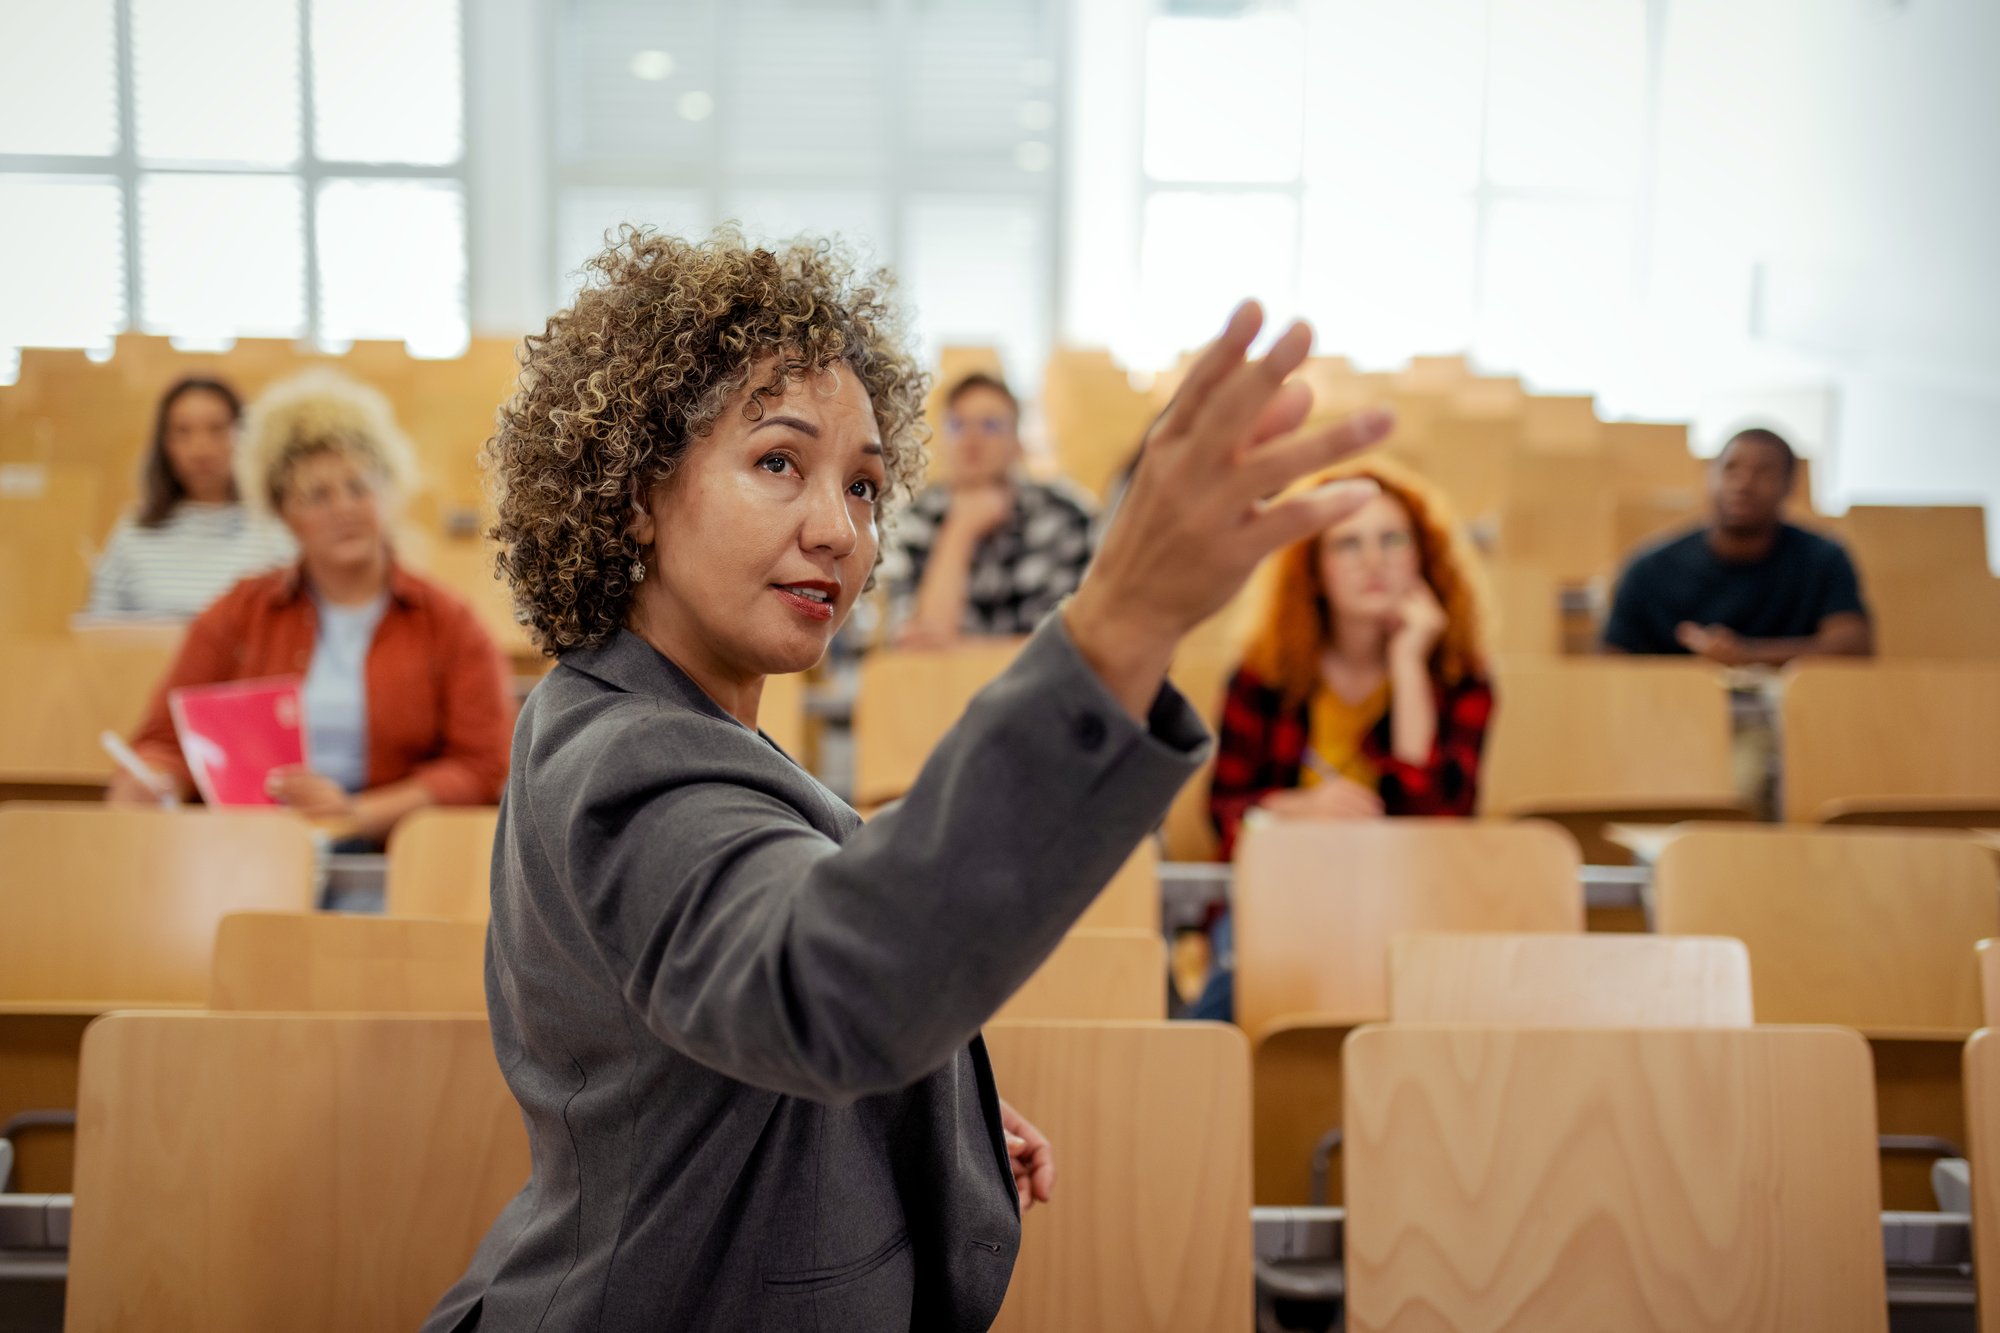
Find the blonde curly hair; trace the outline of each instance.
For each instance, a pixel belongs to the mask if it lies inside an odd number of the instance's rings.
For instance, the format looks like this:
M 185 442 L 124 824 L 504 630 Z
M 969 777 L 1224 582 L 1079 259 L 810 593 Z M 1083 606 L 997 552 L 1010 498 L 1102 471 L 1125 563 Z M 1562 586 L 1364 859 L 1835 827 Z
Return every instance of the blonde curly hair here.
M 1448 687 L 1488 671 L 1489 596 L 1481 567 L 1447 498 L 1431 484 L 1384 458 L 1371 457 L 1324 471 L 1299 484 L 1300 491 L 1346 477 L 1372 479 L 1410 515 L 1422 574 L 1446 613 L 1447 625 L 1431 655 L 1432 676 Z M 1307 700 L 1318 683 L 1321 656 L 1331 631 L 1330 610 L 1319 559 L 1320 535 L 1289 546 L 1276 556 L 1263 611 L 1246 647 L 1244 666 L 1268 685 L 1278 688 L 1288 705 L 1296 707 Z
M 239 495 L 274 511 L 278 508 L 293 468 L 303 459 L 326 451 L 347 456 L 392 494 L 410 487 L 418 476 L 413 448 L 399 427 L 387 398 L 380 392 L 329 369 L 314 369 L 273 384 L 249 408 L 235 462 Z
M 788 384 L 838 364 L 851 368 L 869 394 L 883 444 L 890 496 L 908 495 L 925 474 L 923 408 L 928 379 L 909 355 L 887 273 L 857 274 L 852 260 L 827 241 L 801 241 L 777 250 L 752 246 L 732 227 L 695 242 L 628 226 L 586 266 L 590 281 L 574 302 L 526 339 L 520 385 L 483 452 L 497 511 L 498 570 L 512 588 L 517 615 L 546 654 L 603 642 L 624 623 L 633 588 L 629 567 L 644 554 L 629 530 L 637 501 L 672 472 L 690 444 L 706 436 L 727 403 L 762 373 L 742 411 L 755 421 Z

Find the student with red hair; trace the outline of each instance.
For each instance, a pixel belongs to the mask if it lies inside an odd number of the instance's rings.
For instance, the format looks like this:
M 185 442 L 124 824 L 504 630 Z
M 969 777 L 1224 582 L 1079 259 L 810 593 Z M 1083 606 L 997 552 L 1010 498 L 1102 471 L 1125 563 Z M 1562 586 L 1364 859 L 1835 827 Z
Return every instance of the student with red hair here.
M 1389 463 L 1374 458 L 1314 479 L 1366 477 L 1379 485 L 1381 494 L 1341 523 L 1278 554 L 1267 607 L 1227 692 L 1209 808 L 1225 858 L 1232 856 L 1246 819 L 1361 819 L 1403 815 L 1464 816 L 1474 813 L 1480 757 L 1493 706 L 1484 645 L 1485 597 L 1475 560 L 1445 499 L 1424 482 Z M 1212 934 L 1218 969 L 1194 1010 L 1196 1017 L 1227 1018 L 1231 1007 L 1227 918 Z

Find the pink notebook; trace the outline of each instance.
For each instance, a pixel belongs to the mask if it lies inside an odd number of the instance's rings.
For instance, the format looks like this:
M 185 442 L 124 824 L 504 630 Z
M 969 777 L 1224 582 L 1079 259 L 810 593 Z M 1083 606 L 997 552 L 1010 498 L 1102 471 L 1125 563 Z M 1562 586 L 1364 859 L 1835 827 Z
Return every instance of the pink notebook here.
M 266 791 L 267 775 L 276 768 L 304 764 L 303 710 L 300 678 L 288 677 L 229 682 L 217 685 L 180 688 L 169 693 L 169 707 L 184 755 L 203 800 L 211 806 L 247 806 L 275 804 Z

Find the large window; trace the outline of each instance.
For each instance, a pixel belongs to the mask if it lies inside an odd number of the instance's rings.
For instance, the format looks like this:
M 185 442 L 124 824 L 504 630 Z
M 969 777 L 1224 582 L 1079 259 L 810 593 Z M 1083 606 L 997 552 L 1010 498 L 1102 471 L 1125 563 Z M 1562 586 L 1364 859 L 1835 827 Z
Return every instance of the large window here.
M 1487 362 L 1525 371 L 1545 387 L 1595 385 L 1604 374 L 1605 329 L 1630 308 L 1638 275 L 1643 182 L 1646 176 L 1649 0 L 1297 0 L 1294 4 L 1158 0 L 1146 41 L 1139 295 L 1120 350 L 1139 363 L 1161 364 L 1210 335 L 1227 301 L 1248 291 L 1280 315 L 1312 317 L 1324 347 L 1382 366 L 1419 352 L 1473 349 Z
M 553 274 L 564 299 L 575 290 L 607 230 L 628 222 L 688 236 L 732 220 L 758 240 L 832 234 L 897 272 L 924 352 L 953 344 L 997 345 L 1010 374 L 1032 386 L 1046 358 L 1054 306 L 1060 93 L 1055 62 L 1064 16 L 1056 0 L 752 0 L 554 0 Z
M 0 364 L 22 345 L 105 347 L 125 328 L 168 335 L 185 345 L 220 345 L 239 337 L 311 338 L 333 347 L 363 338 L 404 340 L 419 355 L 454 356 L 467 342 L 464 95 L 460 0 L 0 0 L 0 345 Z

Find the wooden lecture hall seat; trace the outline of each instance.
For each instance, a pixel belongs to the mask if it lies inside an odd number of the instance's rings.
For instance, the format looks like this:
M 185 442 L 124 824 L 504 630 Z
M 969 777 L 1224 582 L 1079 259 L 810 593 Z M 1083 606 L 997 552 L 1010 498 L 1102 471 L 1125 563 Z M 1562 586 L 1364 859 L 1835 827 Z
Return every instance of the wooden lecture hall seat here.
M 1250 1096 L 1247 1046 L 1240 1032 L 1228 1025 L 1193 1023 L 1001 1023 L 985 1031 L 997 1079 L 1012 1104 L 1059 1146 L 1057 1199 L 1024 1218 L 1021 1249 L 996 1332 L 1019 1333 L 1087 1329 L 1097 1333 L 1250 1333 L 1253 1320 L 1253 1266 L 1250 1239 Z
M 1831 1028 L 1517 1029 L 1390 1024 L 1361 1029 L 1347 1044 L 1347 1328 L 1354 1333 L 1413 1333 L 1443 1330 L 1671 1329 L 1678 1333 L 1886 1333 L 1887 1311 L 1867 1046 L 1854 1033 Z
M 1983 1019 L 1976 945 L 2000 932 L 2000 871 L 1991 855 L 1968 838 L 1914 831 L 1715 827 L 1690 830 L 1667 845 L 1658 862 L 1655 889 L 1660 933 L 1736 937 L 1748 947 L 1760 1023 L 1836 1023 L 1859 1030 L 1873 1045 L 1879 1118 L 1885 1134 L 1934 1136 L 1963 1147 L 1965 1134 L 1959 1067 L 1961 1045 Z M 1884 1194 L 1891 1208 L 1933 1207 L 1927 1160 L 1894 1154 L 1883 1159 Z
M 1398 820 L 1351 823 L 1273 823 L 1247 829 L 1238 853 L 1234 890 L 1236 1018 L 1254 1046 L 1256 1191 L 1259 1204 L 1302 1204 L 1310 1199 L 1314 1147 L 1340 1122 L 1340 1048 L 1351 1028 L 1389 1015 L 1388 953 L 1395 936 L 1421 931 L 1582 932 L 1583 906 L 1576 846 L 1559 828 L 1541 823 L 1501 825 L 1456 821 Z M 1329 1198 L 1338 1200 L 1337 1159 Z
M 71 1333 L 323 1331 L 327 1333 L 397 1333 L 414 1328 L 465 1266 L 489 1224 L 528 1178 L 527 1138 L 519 1108 L 500 1076 L 484 1017 L 332 1014 L 128 1013 L 101 1018 L 85 1035 L 66 1327 Z
M 1821 659 L 1797 664 L 1787 670 L 1780 707 L 1784 818 L 1795 823 L 1824 822 L 2000 827 L 2000 663 L 1845 663 Z
M 208 995 L 216 927 L 232 911 L 307 911 L 314 905 L 314 847 L 307 823 L 282 813 L 108 809 L 97 805 L 0 805 L 0 867 L 4 867 L 9 919 L 0 933 L 0 1122 L 24 1110 L 69 1110 L 76 1105 L 78 1047 L 85 1026 L 97 1015 L 119 1008 L 203 1005 Z M 67 1133 L 35 1133 L 19 1140 L 15 1187 L 28 1190 L 63 1191 L 70 1180 L 70 1139 Z
M 1008 1000 L 990 1022 L 1027 1021 L 1165 1021 L 1167 976 L 1164 942 L 1156 925 L 1153 929 L 1094 930 L 1073 928 L 1031 978 Z
M 1422 934 L 1399 935 L 1390 943 L 1388 1020 L 1398 1023 L 1499 1025 L 1529 1027 L 1748 1027 L 1754 1023 L 1750 959 L 1744 943 L 1733 938 L 1620 934 Z
M 287 1012 L 486 1013 L 483 924 L 471 921 L 407 919 L 329 912 L 269 913 L 234 913 L 223 918 L 217 936 L 208 1008 L 217 1011 Z

